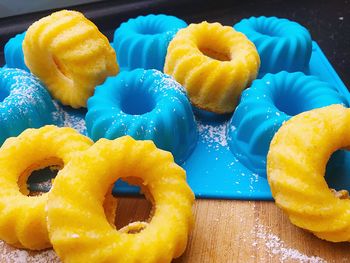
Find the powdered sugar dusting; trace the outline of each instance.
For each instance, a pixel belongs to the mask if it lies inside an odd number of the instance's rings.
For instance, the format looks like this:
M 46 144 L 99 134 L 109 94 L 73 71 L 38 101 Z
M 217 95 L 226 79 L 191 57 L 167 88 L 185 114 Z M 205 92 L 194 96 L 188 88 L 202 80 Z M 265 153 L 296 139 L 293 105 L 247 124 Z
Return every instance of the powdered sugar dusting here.
M 44 102 L 46 97 L 49 98 L 49 94 L 46 94 L 46 90 L 41 85 L 39 80 L 33 75 L 20 69 L 6 68 L 1 68 L 1 78 L 5 82 L 1 83 L 11 96 L 10 96 L 5 100 L 0 103 L 0 108 L 4 109 L 10 114 L 5 114 L 1 117 L 6 120 L 7 116 L 13 118 L 12 114 L 11 116 L 12 111 L 19 111 L 23 116 L 31 115 L 33 110 L 31 105 L 39 105 Z M 43 108 L 45 106 L 41 105 L 40 109 L 47 110 L 53 109 L 49 107 Z
M 274 255 L 280 257 L 280 262 L 284 262 L 288 260 L 294 260 L 299 262 L 312 263 L 326 263 L 327 261 L 317 256 L 309 256 L 302 253 L 296 249 L 287 247 L 283 240 L 282 240 L 277 236 L 271 232 L 270 228 L 265 226 L 261 223 L 258 217 L 255 221 L 255 226 L 252 232 L 255 236 L 255 240 L 252 244 L 255 248 L 258 244 L 257 240 L 262 241 L 266 251 L 268 252 L 270 257 Z
M 4 242 L 0 240 L 0 262 L 5 263 L 58 263 L 62 262 L 60 260 L 53 250 L 48 250 L 37 252 L 31 252 L 24 250 L 16 249 L 8 245 Z
M 60 123 L 60 126 L 66 127 L 70 127 L 75 129 L 82 134 L 86 135 L 87 133 L 85 119 L 82 117 L 70 114 L 66 111 L 65 111 L 61 105 L 54 101 L 54 105 L 55 105 L 57 111 L 56 112 L 54 118 Z M 58 121 L 61 117 L 62 121 Z
M 200 137 L 201 140 L 208 145 L 208 147 L 216 149 L 214 150 L 219 150 L 221 146 L 222 147 L 228 147 L 226 136 L 227 122 L 225 122 L 219 125 L 204 124 L 203 122 L 199 121 L 197 121 L 198 129 Z
M 51 189 L 52 185 L 52 179 L 49 179 L 49 180 L 39 183 L 38 186 L 45 191 L 49 191 Z
M 155 81 L 156 82 L 159 89 L 173 89 L 174 91 L 186 94 L 186 92 L 183 86 L 176 81 L 173 77 L 165 74 L 157 70 L 152 70 Z
M 51 178 L 47 180 L 39 183 L 31 184 L 30 187 L 31 190 L 29 195 L 31 196 L 35 196 L 40 195 L 43 193 L 49 192 L 52 186 L 52 180 Z

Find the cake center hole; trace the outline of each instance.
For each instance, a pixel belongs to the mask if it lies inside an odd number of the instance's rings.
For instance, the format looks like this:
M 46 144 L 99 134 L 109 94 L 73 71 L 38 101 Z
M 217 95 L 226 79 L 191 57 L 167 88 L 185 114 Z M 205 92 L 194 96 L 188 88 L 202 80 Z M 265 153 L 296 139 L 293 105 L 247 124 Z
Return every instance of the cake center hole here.
M 148 223 L 152 217 L 152 203 L 144 197 L 123 197 L 119 196 L 117 197 L 112 195 L 112 186 L 106 195 L 104 203 L 104 208 L 107 219 L 111 225 L 115 226 L 116 229 L 121 232 L 131 234 L 135 234 L 140 232 L 147 227 Z M 131 178 L 132 184 L 140 185 L 141 180 L 138 178 Z
M 334 195 L 341 199 L 349 199 L 348 191 L 350 191 L 350 152 L 346 150 L 338 150 L 332 154 L 327 164 L 326 169 L 325 179 L 329 188 L 333 191 Z
M 63 166 L 63 161 L 59 159 L 53 158 L 44 165 L 38 166 L 29 167 L 29 168 L 25 170 L 19 178 L 18 183 L 20 190 L 24 195 L 31 196 L 37 196 L 47 192 L 51 189 L 52 184 L 52 180 L 56 177 L 58 172 Z
M 138 28 L 137 31 L 139 34 L 148 35 L 153 35 L 160 34 L 165 32 L 160 26 L 149 24 L 144 24 L 143 27 Z
M 144 90 L 136 88 L 133 88 L 123 94 L 121 100 L 121 110 L 125 113 L 131 115 L 141 115 L 150 112 L 154 109 L 156 104 L 154 99 L 152 95 Z
M 215 60 L 222 61 L 230 61 L 230 54 L 228 54 L 225 52 L 223 52 L 223 51 L 208 47 L 199 47 L 199 51 L 200 50 L 202 54 Z
M 280 35 L 280 34 L 277 29 L 268 25 L 264 25 L 264 26 L 261 25 L 257 27 L 256 30 L 258 32 L 261 34 L 272 37 L 279 37 Z
M 274 97 L 274 103 L 278 110 L 279 110 L 285 113 L 290 116 L 294 116 L 307 110 L 309 110 L 307 107 L 308 103 L 306 103 L 305 99 L 296 92 L 293 92 L 293 89 L 289 90 L 288 89 L 284 89 L 281 91 L 276 93 Z

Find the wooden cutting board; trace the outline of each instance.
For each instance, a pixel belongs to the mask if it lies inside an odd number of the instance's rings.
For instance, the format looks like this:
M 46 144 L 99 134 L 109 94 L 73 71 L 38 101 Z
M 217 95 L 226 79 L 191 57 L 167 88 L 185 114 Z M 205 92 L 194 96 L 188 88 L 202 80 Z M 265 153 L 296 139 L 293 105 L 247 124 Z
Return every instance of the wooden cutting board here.
M 261 262 L 350 262 L 350 243 L 332 243 L 320 240 L 311 234 L 292 225 L 287 218 L 272 202 L 250 201 L 215 200 L 197 200 L 194 207 L 195 219 L 195 225 L 190 237 L 188 246 L 184 255 L 174 261 L 175 263 L 196 262 L 201 263 Z M 118 206 L 116 226 L 119 228 L 133 221 L 146 219 L 151 207 L 147 200 L 140 198 L 121 198 Z M 37 253 L 14 249 L 2 242 L 0 246 L 0 262 L 25 262 L 29 263 L 60 262 L 52 251 L 48 250 Z

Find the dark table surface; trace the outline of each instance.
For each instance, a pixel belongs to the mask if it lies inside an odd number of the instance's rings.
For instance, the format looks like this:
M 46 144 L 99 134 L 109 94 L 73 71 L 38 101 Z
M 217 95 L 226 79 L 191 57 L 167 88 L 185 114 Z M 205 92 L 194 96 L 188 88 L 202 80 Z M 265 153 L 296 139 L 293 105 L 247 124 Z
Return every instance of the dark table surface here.
M 103 1 L 96 3 L 77 6 L 70 8 L 84 12 L 86 16 L 93 20 L 104 33 L 111 39 L 115 28 L 122 22 L 128 19 L 142 14 L 155 13 L 163 13 L 175 15 L 183 19 L 189 23 L 206 20 L 211 22 L 218 21 L 226 25 L 232 25 L 244 18 L 259 15 L 284 17 L 298 22 L 308 28 L 313 38 L 319 45 L 336 70 L 347 87 L 350 87 L 350 0 L 320 1 L 277 0 L 261 1 L 256 0 L 250 1 L 247 0 L 243 1 L 222 1 L 218 0 L 214 1 L 186 1 L 182 0 L 174 1 L 155 0 L 147 1 L 114 1 Z M 34 21 L 52 12 L 53 10 L 7 18 L 0 20 L 0 48 L 1 52 L 6 41 L 16 33 L 22 32 Z M 4 64 L 3 54 L 0 52 L 0 65 Z

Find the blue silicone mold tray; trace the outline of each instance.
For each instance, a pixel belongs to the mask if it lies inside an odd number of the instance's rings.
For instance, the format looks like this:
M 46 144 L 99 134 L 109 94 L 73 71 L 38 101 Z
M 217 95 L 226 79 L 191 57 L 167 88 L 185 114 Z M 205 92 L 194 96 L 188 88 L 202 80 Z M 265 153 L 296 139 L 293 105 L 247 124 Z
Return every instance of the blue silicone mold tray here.
M 271 200 L 272 196 L 270 190 L 266 177 L 252 172 L 238 161 L 230 150 L 227 143 L 226 136 L 226 128 L 231 115 L 221 116 L 195 111 L 199 133 L 199 137 L 197 145 L 194 151 L 182 166 L 186 170 L 188 182 L 195 194 L 197 198 L 238 199 L 250 199 Z M 317 44 L 313 42 L 311 59 L 306 74 L 318 76 L 322 80 L 328 82 L 335 86 L 345 97 L 348 102 L 350 102 L 350 95 L 347 89 Z M 346 170 L 341 168 L 344 166 L 333 161 L 329 166 L 329 170 L 337 172 L 337 177 L 330 177 L 328 181 L 331 186 L 335 188 L 350 186 L 350 176 L 346 176 Z M 61 108 L 65 113 L 66 125 L 72 125 L 83 133 L 86 132 L 83 126 L 83 117 L 85 112 L 81 111 L 73 110 L 68 107 Z M 114 193 L 125 195 L 132 195 L 140 193 L 138 188 L 119 181 L 114 189 Z M 346 154 L 344 161 L 349 160 L 350 165 L 350 158 Z
M 227 124 L 231 117 L 231 115 L 220 116 L 201 112 L 195 110 L 199 133 L 199 138 L 196 147 L 191 155 L 181 166 L 187 171 L 187 180 L 197 198 L 236 199 L 271 200 L 272 196 L 270 190 L 266 177 L 252 172 L 238 161 L 230 150 L 227 143 L 226 134 Z M 347 89 L 317 44 L 318 43 L 312 42 L 312 53 L 309 67 L 303 72 L 309 75 L 314 75 L 318 77 L 322 80 L 334 85 L 345 98 L 348 103 L 350 102 L 350 95 Z M 331 159 L 327 168 L 328 172 L 326 176 L 329 185 L 334 188 L 350 189 L 350 172 L 343 168 L 350 167 L 350 155 L 342 151 L 338 151 Z M 57 104 L 58 109 L 64 117 L 64 126 L 71 126 L 86 135 L 86 130 L 84 118 L 86 110 L 75 110 L 71 108 L 62 106 Z M 113 191 L 117 195 L 134 195 L 139 193 L 139 187 L 131 186 L 121 181 L 118 181 Z M 30 183 L 31 190 L 38 190 L 42 191 L 46 190 L 37 178 Z M 49 169 L 45 169 L 42 173 L 49 177 Z M 328 175 L 332 173 L 337 173 L 336 178 Z
M 196 115 L 199 132 L 199 139 L 195 150 L 182 166 L 186 170 L 188 182 L 195 194 L 197 198 L 203 198 L 268 200 L 272 200 L 272 196 L 270 190 L 266 177 L 252 172 L 238 161 L 229 149 L 226 138 L 226 130 L 230 115 L 224 116 L 207 115 L 197 111 Z M 350 95 L 347 89 L 323 53 L 315 41 L 312 44 L 312 53 L 309 66 L 304 73 L 317 76 L 322 80 L 334 85 L 345 98 L 348 103 L 350 102 Z M 338 177 L 326 176 L 330 187 L 337 188 L 350 189 L 350 174 L 348 177 L 344 166 L 344 162 L 350 164 L 350 156 L 339 151 L 338 155 L 344 154 L 343 163 L 337 163 L 336 160 L 331 160 L 328 166 L 328 174 L 336 172 Z M 118 182 L 114 192 L 121 194 L 132 194 L 138 192 L 138 188 L 130 186 L 122 182 Z M 335 156 L 330 159 L 336 159 Z

